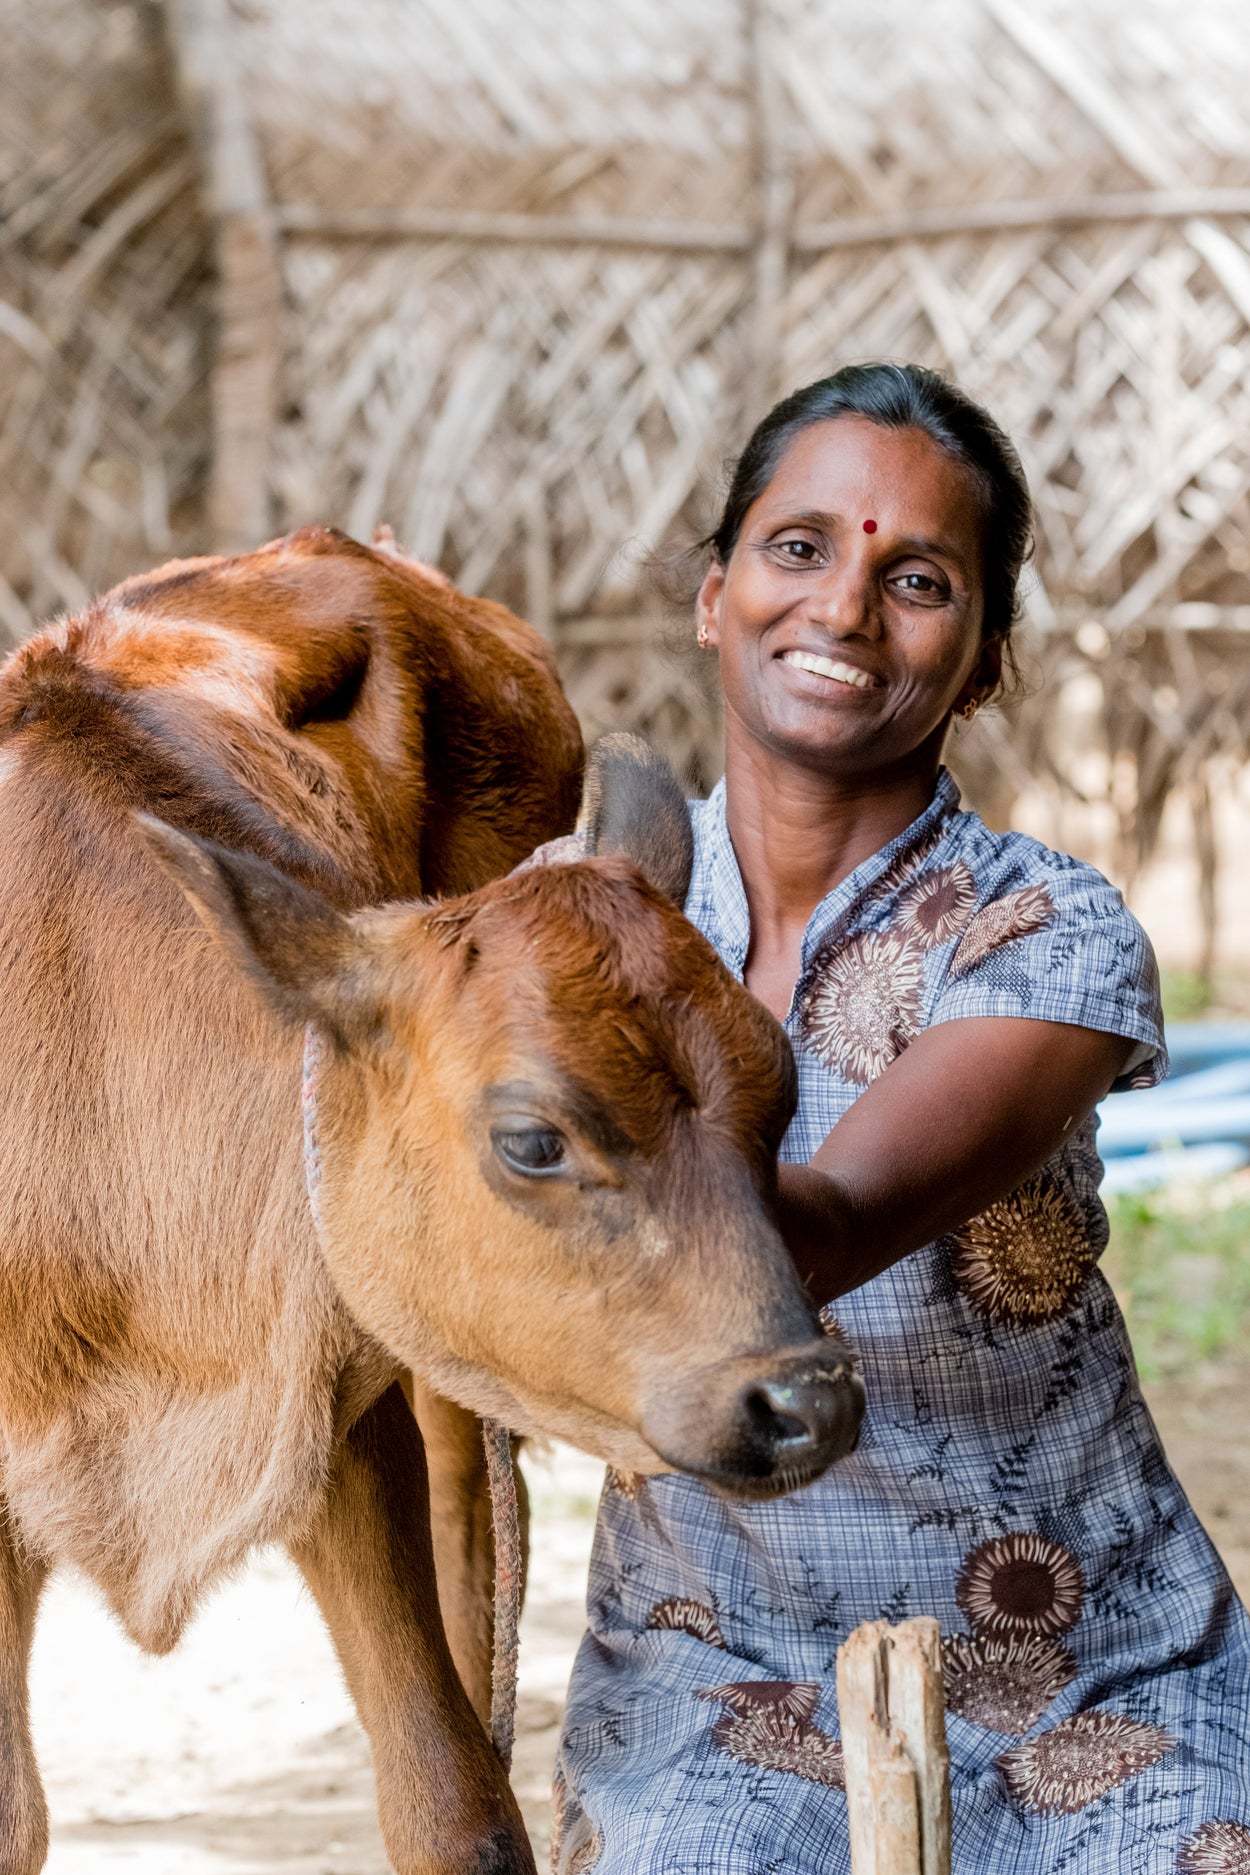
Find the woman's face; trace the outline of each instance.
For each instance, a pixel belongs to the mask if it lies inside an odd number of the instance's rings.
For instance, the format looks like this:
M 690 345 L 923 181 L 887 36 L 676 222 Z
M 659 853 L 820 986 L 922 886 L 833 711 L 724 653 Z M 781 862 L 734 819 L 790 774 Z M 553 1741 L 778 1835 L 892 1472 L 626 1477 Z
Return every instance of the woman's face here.
M 1000 670 L 1001 641 L 984 642 L 980 512 L 972 476 L 920 430 L 889 430 L 855 415 L 810 425 L 791 442 L 767 488 L 748 511 L 729 563 L 710 567 L 700 592 L 697 612 L 708 642 L 718 646 L 729 738 L 745 737 L 801 764 L 848 776 L 937 757 L 951 710 L 993 688 Z

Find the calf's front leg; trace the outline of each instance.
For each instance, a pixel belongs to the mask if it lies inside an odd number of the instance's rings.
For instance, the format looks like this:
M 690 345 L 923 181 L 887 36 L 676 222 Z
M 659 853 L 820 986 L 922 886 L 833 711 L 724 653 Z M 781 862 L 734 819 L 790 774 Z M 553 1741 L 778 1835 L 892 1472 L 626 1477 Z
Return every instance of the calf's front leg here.
M 399 1386 L 393 1386 L 359 1419 L 338 1448 L 320 1521 L 291 1552 L 322 1609 L 373 1751 L 381 1829 L 389 1858 L 398 1875 L 531 1875 L 534 1867 L 517 1803 L 453 1665 L 439 1613 L 430 1531 L 426 1467 L 418 1429 Z
M 46 1860 L 48 1848 L 48 1820 L 46 1803 L 35 1757 L 29 1723 L 28 1668 L 38 1602 L 46 1576 L 46 1566 L 24 1554 L 15 1534 L 5 1498 L 0 1488 L 0 1875 L 38 1875 Z
M 403 1382 L 418 1421 L 428 1470 L 430 1517 L 439 1599 L 445 1633 L 463 1684 L 482 1723 L 488 1728 L 491 1708 L 495 1561 L 492 1509 L 481 1421 L 471 1412 L 433 1392 L 412 1376 Z M 524 1479 L 514 1460 L 524 1567 L 528 1552 L 528 1499 Z

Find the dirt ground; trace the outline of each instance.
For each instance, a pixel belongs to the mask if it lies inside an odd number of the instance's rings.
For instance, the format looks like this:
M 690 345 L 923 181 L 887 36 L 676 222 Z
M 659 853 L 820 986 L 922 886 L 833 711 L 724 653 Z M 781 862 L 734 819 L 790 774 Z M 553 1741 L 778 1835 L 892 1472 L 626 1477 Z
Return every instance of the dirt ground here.
M 66 1578 L 52 1583 L 37 1636 L 32 1675 L 34 1725 L 53 1817 L 52 1875 L 383 1875 L 387 1867 L 375 1825 L 368 1754 L 315 1608 L 282 1558 L 265 1555 L 213 1599 L 171 1659 L 147 1661 L 130 1646 L 84 1585 Z M 559 1449 L 527 1460 L 534 1501 L 534 1562 L 523 1634 L 516 1780 L 542 1870 L 548 1850 L 548 1783 L 569 1664 L 581 1631 L 582 1593 L 601 1468 L 578 1454 Z M 1151 1390 L 1151 1402 L 1170 1455 L 1244 1596 L 1250 1596 L 1250 1364 L 1221 1366 Z
M 1172 1380 L 1147 1386 L 1145 1390 L 1168 1456 L 1200 1518 L 1221 1553 L 1242 1599 L 1250 1604 L 1250 1361 L 1235 1361 L 1201 1368 L 1183 1383 Z
M 376 1828 L 370 1759 L 318 1613 L 291 1566 L 278 1554 L 263 1554 L 207 1604 L 178 1650 L 165 1661 L 142 1657 L 103 1610 L 93 1590 L 73 1578 L 55 1578 L 44 1601 L 32 1663 L 32 1717 L 53 1823 L 50 1875 L 387 1875 L 388 1866 Z M 524 1622 L 515 1778 L 543 1868 L 547 1860 L 549 1783 L 565 1681 L 581 1631 L 584 1583 L 602 1467 L 570 1450 L 526 1456 L 534 1509 L 534 1560 Z

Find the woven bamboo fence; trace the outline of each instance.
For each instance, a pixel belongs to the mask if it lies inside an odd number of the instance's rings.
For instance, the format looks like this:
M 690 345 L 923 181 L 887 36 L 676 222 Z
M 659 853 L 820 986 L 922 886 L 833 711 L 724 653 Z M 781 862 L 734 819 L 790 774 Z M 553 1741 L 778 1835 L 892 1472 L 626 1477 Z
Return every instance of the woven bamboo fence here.
M 505 598 L 551 634 L 587 727 L 624 723 L 651 731 L 697 779 L 716 772 L 718 724 L 696 668 L 655 650 L 662 617 L 646 558 L 705 526 L 723 459 L 774 394 L 853 358 L 908 357 L 939 365 L 988 402 L 1019 441 L 1039 500 L 1039 548 L 1028 600 L 1033 670 L 1047 677 L 1045 699 L 978 724 L 957 755 L 977 794 L 1001 816 L 1026 782 L 1112 802 L 1126 875 L 1150 852 L 1168 799 L 1189 800 L 1208 895 L 1214 885 L 1213 777 L 1246 758 L 1250 705 L 1250 50 L 1241 0 L 878 0 L 872 9 L 813 0 L 620 0 L 607 14 L 578 0 L 43 0 L 0 0 L 7 49 L 0 85 L 0 622 L 11 634 L 126 571 L 187 548 L 236 547 L 315 517 L 366 535 L 379 520 L 466 585 Z

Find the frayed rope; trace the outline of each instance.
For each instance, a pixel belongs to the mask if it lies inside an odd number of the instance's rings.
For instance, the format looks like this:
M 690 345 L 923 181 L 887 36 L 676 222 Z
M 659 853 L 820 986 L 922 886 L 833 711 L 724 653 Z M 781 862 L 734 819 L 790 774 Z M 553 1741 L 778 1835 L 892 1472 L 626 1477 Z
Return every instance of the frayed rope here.
M 484 1420 L 483 1431 L 491 1500 L 495 1560 L 491 1718 L 491 1736 L 505 1771 L 510 1770 L 515 1730 L 522 1578 L 522 1558 L 519 1509 L 510 1430 L 495 1420 Z

